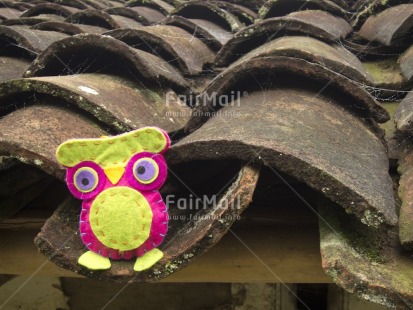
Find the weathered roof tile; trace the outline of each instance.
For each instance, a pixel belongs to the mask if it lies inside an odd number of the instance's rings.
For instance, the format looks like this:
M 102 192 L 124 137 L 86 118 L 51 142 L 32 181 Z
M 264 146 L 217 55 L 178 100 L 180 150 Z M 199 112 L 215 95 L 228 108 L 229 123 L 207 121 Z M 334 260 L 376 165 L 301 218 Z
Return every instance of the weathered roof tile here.
M 342 7 L 331 1 L 327 0 L 268 0 L 261 8 L 259 12 L 259 19 L 263 19 L 283 16 L 293 12 L 304 10 L 322 10 L 331 13 L 331 14 L 344 17 L 346 12 Z
M 198 1 L 193 1 L 184 2 L 176 8 L 177 9 L 170 14 L 174 15 L 178 15 L 190 19 L 199 19 L 204 20 L 211 21 L 215 23 L 225 29 L 225 30 L 235 32 L 241 29 L 244 25 L 233 15 L 227 11 L 211 3 L 202 1 Z
M 70 15 L 64 21 L 69 23 L 76 24 L 80 24 L 92 26 L 96 26 L 102 28 L 108 29 L 109 30 L 119 28 L 122 26 L 109 14 L 99 10 L 91 10 L 83 10 Z
M 154 9 L 165 15 L 165 16 L 169 14 L 174 10 L 174 6 L 164 1 L 160 0 L 130 0 L 132 1 L 128 1 L 125 5 L 127 7 L 146 7 Z
M 352 79 L 357 82 L 368 83 L 372 83 L 371 78 L 361 63 L 354 54 L 343 48 L 339 45 L 329 45 L 319 40 L 308 37 L 301 36 L 289 37 L 285 37 L 279 38 L 264 44 L 248 53 L 231 65 L 235 66 L 242 62 L 255 58 L 262 58 L 272 56 L 283 56 L 304 59 L 309 62 L 316 63 L 327 68 Z
M 237 17 L 241 23 L 242 22 L 245 25 L 249 25 L 254 23 L 258 16 L 254 11 L 245 6 L 224 1 L 212 1 L 210 2 L 225 10 Z
M 19 18 L 22 13 L 20 10 L 8 7 L 0 7 L 0 16 L 1 20 L 14 19 Z
M 116 8 L 111 8 L 104 10 L 106 12 L 112 15 L 116 15 L 125 17 L 131 19 L 135 20 L 135 21 L 144 25 L 150 25 L 150 22 L 141 15 L 135 11 L 130 8 L 122 7 L 114 7 Z
M 21 93 L 32 92 L 39 96 L 52 96 L 87 112 L 113 130 L 122 132 L 156 124 L 167 131 L 172 132 L 179 130 L 185 125 L 189 115 L 189 108 L 183 103 L 178 100 L 176 94 L 173 101 L 174 92 L 167 88 L 162 89 L 158 87 L 141 85 L 119 77 L 102 74 L 79 74 L 70 76 L 44 77 L 16 80 L 0 84 L 0 88 L 3 95 L 18 98 Z M 118 104 L 118 93 L 122 94 L 122 103 Z
M 405 35 L 413 28 L 413 4 L 405 4 L 396 6 L 387 9 L 377 15 L 369 17 L 361 28 L 358 34 L 365 39 L 369 41 L 375 41 L 387 46 L 392 45 L 401 45 L 406 44 L 406 41 L 411 41 L 409 37 Z
M 143 78 L 153 82 L 159 83 L 164 86 L 169 86 L 176 90 L 182 90 L 189 87 L 187 83 L 176 69 L 156 56 L 130 47 L 126 44 L 109 36 L 102 36 L 90 34 L 81 34 L 58 41 L 48 47 L 32 64 L 28 69 L 25 75 L 27 77 L 69 74 L 80 73 L 107 72 L 109 71 L 121 73 L 127 76 L 143 77 Z
M 24 73 L 27 69 L 29 66 L 31 62 L 30 58 L 7 56 L 0 56 L 0 65 L 1 67 L 0 82 L 4 82 L 5 81 L 22 77 Z
M 142 16 L 144 20 L 146 20 L 148 24 L 153 24 L 157 23 L 166 17 L 164 14 L 153 8 L 144 6 L 135 6 L 128 8 L 141 16 Z
M 318 81 L 325 84 L 320 84 L 320 92 L 324 92 L 327 87 L 338 87 L 354 97 L 354 103 L 346 106 L 355 113 L 361 115 L 372 128 L 377 128 L 374 121 L 381 122 L 389 121 L 389 115 L 365 90 L 361 85 L 345 77 L 340 71 L 345 69 L 336 66 L 340 63 L 327 62 L 327 66 L 321 65 L 317 61 L 313 62 L 308 61 L 299 57 L 289 57 L 282 55 L 277 56 L 265 55 L 262 57 L 247 57 L 245 61 L 239 61 L 228 69 L 221 73 L 210 83 L 205 91 L 204 96 L 208 98 L 215 94 L 229 93 L 229 86 L 237 85 L 238 89 L 230 89 L 233 91 L 244 91 L 248 84 L 245 79 L 251 78 L 251 73 L 263 75 L 278 74 L 279 76 L 274 83 L 295 81 L 282 78 L 285 73 L 293 73 L 310 81 Z M 205 120 L 201 113 L 201 117 L 193 118 L 189 121 L 188 126 L 191 130 L 198 128 Z M 212 107 L 200 104 L 197 108 L 200 111 L 212 112 L 221 108 L 223 105 L 217 104 Z M 349 67 L 350 71 L 356 69 Z
M 91 8 L 91 7 L 80 0 L 45 0 L 48 2 L 66 6 L 77 8 L 81 10 Z
M 403 133 L 408 136 L 413 132 L 413 92 L 409 92 L 407 96 L 402 100 L 397 109 L 394 116 L 397 130 L 401 133 Z
M 23 17 L 35 17 L 41 15 L 48 14 L 52 14 L 60 16 L 67 17 L 72 14 L 78 11 L 78 9 L 72 7 L 55 4 L 49 3 L 45 3 L 43 4 L 39 4 L 32 7 L 26 11 L 20 16 Z
M 54 42 L 68 37 L 68 35 L 56 32 L 34 30 L 23 27 L 16 26 L 14 27 L 0 26 L 0 36 L 3 41 L 7 42 L 11 45 L 15 44 L 16 45 L 26 50 L 30 55 L 35 56 L 41 52 Z
M 154 54 L 162 58 L 168 63 L 176 66 L 183 74 L 190 75 L 200 74 L 203 70 L 203 66 L 207 63 L 212 63 L 214 56 L 212 52 L 201 40 L 194 38 L 183 29 L 172 26 L 158 26 L 148 26 L 138 30 L 126 29 L 122 29 L 111 31 L 106 34 L 126 43 L 132 47 Z
M 57 106 L 45 105 L 38 102 L 37 104 L 21 109 L 2 117 L 0 120 L 1 133 L 0 134 L 0 151 L 2 155 L 11 156 L 25 163 L 37 166 L 48 173 L 62 180 L 64 179 L 64 172 L 55 158 L 55 149 L 63 142 L 74 137 L 94 137 L 103 135 L 106 133 L 97 126 L 93 122 L 63 106 Z M 15 124 L 20 124 L 16 129 Z
M 230 31 L 226 30 L 213 22 L 204 19 L 188 18 L 176 15 L 171 15 L 159 23 L 174 26 L 179 27 L 185 30 L 190 34 L 194 35 L 200 39 L 215 52 L 221 49 L 223 45 L 227 43 L 232 37 L 232 33 Z
M 264 3 L 265 5 L 266 0 L 251 0 L 247 1 L 241 0 L 223 0 L 226 2 L 241 5 L 247 7 L 251 9 L 255 12 L 258 12 Z
M 82 26 L 81 26 L 63 22 L 47 21 L 49 22 L 42 22 L 32 26 L 31 29 L 41 30 L 46 31 L 54 31 L 59 32 L 70 35 L 74 35 L 84 33 L 86 30 L 83 24 Z M 92 33 L 100 32 L 98 33 L 103 33 L 107 29 L 99 28 L 99 31 L 98 31 Z
M 400 249 L 397 233 L 397 228 L 391 228 L 384 232 L 378 232 L 360 225 L 357 220 L 345 213 L 336 206 L 325 200 L 321 200 L 318 208 L 320 215 L 320 248 L 323 268 L 336 284 L 359 297 L 392 309 L 411 309 L 413 304 L 411 280 L 413 276 L 413 262 L 410 256 Z
M 228 102 L 227 106 L 217 111 L 211 108 L 213 104 L 219 105 L 219 99 L 240 90 L 233 85 L 216 92 L 216 98 L 203 103 L 210 108 L 193 110 L 192 119 L 201 118 L 208 119 L 200 128 L 173 146 L 169 152 L 168 158 L 171 163 L 178 161 L 192 161 L 198 159 L 218 160 L 220 158 L 236 158 L 248 162 L 252 160 L 262 161 L 266 165 L 296 178 L 339 204 L 349 212 L 355 214 L 364 224 L 376 226 L 394 225 L 398 222 L 393 197 L 392 185 L 388 172 L 388 160 L 386 150 L 382 142 L 361 119 L 345 110 L 344 106 L 350 104 L 351 98 L 344 99 L 343 94 L 333 99 L 327 95 L 317 94 L 317 87 L 312 90 L 296 89 L 300 81 L 297 77 L 290 77 L 290 86 L 275 82 L 274 85 L 260 86 L 264 89 L 248 90 L 248 95 Z M 258 72 L 256 70 L 251 72 L 259 80 Z M 281 76 L 273 71 L 272 76 Z M 374 153 L 374 157 L 363 155 Z M 353 139 L 356 135 L 360 139 Z
M 406 50 L 399 58 L 397 62 L 400 64 L 400 68 L 402 73 L 404 77 L 407 81 L 412 81 L 413 75 L 413 46 L 412 46 Z
M 326 12 L 309 10 L 289 14 L 284 17 L 279 17 L 266 19 L 248 27 L 244 28 L 235 34 L 223 47 L 219 52 L 215 61 L 215 65 L 220 66 L 227 66 L 233 61 L 257 47 L 267 42 L 286 35 L 307 35 L 325 41 L 329 43 L 338 41 L 346 37 L 352 30 L 351 26 L 343 19 L 334 16 Z

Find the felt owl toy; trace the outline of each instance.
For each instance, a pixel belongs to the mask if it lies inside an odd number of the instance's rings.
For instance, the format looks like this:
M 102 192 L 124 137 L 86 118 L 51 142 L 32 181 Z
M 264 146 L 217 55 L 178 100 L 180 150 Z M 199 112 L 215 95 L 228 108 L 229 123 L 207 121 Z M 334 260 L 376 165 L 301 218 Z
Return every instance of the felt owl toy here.
M 167 174 L 167 166 L 163 155 L 170 146 L 170 140 L 166 132 L 156 127 L 145 127 L 134 131 L 117 136 L 88 139 L 69 140 L 60 145 L 57 150 L 57 158 L 60 163 L 67 168 L 66 179 L 69 190 L 77 198 L 83 201 L 79 226 L 81 239 L 89 250 L 78 258 L 78 263 L 92 270 L 100 270 L 109 269 L 111 265 L 110 259 L 115 260 L 129 260 L 136 257 L 134 271 L 141 271 L 149 268 L 163 257 L 163 252 L 156 248 L 163 240 L 168 228 L 168 218 L 167 209 L 158 190 L 164 184 Z

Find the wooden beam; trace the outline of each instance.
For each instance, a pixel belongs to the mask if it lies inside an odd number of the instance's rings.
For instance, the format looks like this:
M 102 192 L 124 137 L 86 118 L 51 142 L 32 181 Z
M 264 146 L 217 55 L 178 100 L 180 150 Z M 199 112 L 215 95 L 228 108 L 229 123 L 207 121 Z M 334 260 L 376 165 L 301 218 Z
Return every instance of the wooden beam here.
M 163 280 L 165 282 L 222 282 L 277 283 L 281 282 L 290 283 L 328 283 L 332 280 L 326 276 L 321 266 L 318 230 L 316 225 L 301 225 L 297 226 L 287 225 L 257 225 L 251 224 L 234 228 L 211 250 L 203 256 L 196 259 L 187 267 Z M 0 230 L 0 274 L 31 275 L 51 275 L 67 277 L 77 276 L 75 274 L 60 268 L 49 262 L 45 257 L 38 253 L 33 240 L 39 230 Z

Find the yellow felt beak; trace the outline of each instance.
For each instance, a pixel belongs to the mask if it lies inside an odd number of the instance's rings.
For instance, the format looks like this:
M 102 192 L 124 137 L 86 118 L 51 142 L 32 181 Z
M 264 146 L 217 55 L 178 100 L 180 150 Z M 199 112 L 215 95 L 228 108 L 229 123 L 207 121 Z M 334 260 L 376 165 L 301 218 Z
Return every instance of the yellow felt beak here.
M 125 169 L 124 167 L 111 167 L 113 168 L 108 168 L 104 169 L 104 171 L 106 175 L 113 185 L 115 185 L 117 184 L 124 173 Z

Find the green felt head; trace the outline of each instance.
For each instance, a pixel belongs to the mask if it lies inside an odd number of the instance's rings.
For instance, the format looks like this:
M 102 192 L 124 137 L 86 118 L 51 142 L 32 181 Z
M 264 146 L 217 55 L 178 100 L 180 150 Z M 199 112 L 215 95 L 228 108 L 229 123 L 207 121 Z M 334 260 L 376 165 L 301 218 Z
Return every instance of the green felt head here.
M 124 166 L 132 155 L 142 152 L 162 153 L 168 146 L 168 140 L 164 133 L 159 128 L 153 127 L 146 127 L 120 135 L 111 137 L 105 137 L 94 139 L 78 139 L 66 141 L 58 147 L 56 154 L 58 161 L 63 165 L 67 167 L 73 167 L 79 163 L 85 161 L 92 161 L 105 168 Z

